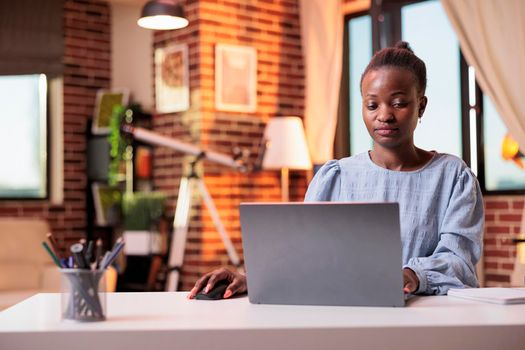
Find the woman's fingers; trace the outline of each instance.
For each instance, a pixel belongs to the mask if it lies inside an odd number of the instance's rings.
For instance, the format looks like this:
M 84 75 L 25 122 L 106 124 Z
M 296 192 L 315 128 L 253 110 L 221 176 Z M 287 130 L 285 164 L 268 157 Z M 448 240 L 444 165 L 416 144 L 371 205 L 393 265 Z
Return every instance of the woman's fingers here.
M 214 274 L 216 273 L 212 274 L 208 280 L 208 282 L 205 287 L 203 293 L 206 294 L 210 291 L 218 280 L 219 280 L 216 274 Z
M 246 281 L 246 277 L 240 274 L 236 274 L 235 277 L 232 282 L 227 288 L 223 297 L 226 299 L 227 298 L 231 297 L 232 295 L 239 294 L 246 292 L 247 288 Z
M 188 299 L 192 299 L 197 295 L 195 294 L 199 293 L 202 289 L 204 294 L 208 293 L 213 287 L 217 282 L 225 279 L 229 281 L 233 280 L 233 277 L 229 275 L 232 274 L 230 271 L 224 268 L 220 268 L 222 269 L 215 270 L 204 275 L 197 281 L 192 289 L 188 295 Z
M 232 274 L 230 271 L 225 268 L 221 268 L 212 272 L 210 277 L 209 277 L 208 281 L 204 290 L 204 294 L 208 293 L 214 286 L 216 283 L 222 280 L 226 280 L 231 281 L 232 279 L 230 275 Z
M 414 271 L 408 268 L 404 268 L 403 271 L 404 286 L 403 290 L 406 294 L 415 292 L 419 287 L 419 280 L 417 276 Z
M 411 293 L 415 291 L 415 286 L 414 286 L 410 283 L 406 283 L 403 289 L 403 291 L 406 295 L 407 294 Z
M 207 283 L 212 273 L 213 272 L 211 272 L 204 275 L 200 278 L 197 281 L 194 286 L 191 290 L 188 296 L 189 299 L 193 299 L 196 295 Z

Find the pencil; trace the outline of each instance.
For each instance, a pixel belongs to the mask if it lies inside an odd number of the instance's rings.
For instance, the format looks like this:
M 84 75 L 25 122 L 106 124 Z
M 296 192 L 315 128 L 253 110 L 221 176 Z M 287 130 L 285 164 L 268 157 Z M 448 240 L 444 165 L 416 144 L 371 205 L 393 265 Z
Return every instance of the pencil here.
M 49 246 L 44 240 L 42 243 L 42 244 L 46 250 L 53 260 L 56 265 L 60 268 L 62 267 L 57 257 L 53 252 Z
M 48 232 L 46 235 L 48 239 L 50 244 L 54 251 L 57 258 L 61 259 L 62 257 L 57 243 L 52 233 Z
M 97 269 L 100 262 L 101 257 L 102 253 L 102 242 L 101 238 L 98 238 L 96 242 L 95 253 L 95 269 Z
M 88 265 L 90 265 L 91 260 L 93 251 L 93 240 L 90 240 L 88 243 L 87 247 L 85 250 L 85 259 Z

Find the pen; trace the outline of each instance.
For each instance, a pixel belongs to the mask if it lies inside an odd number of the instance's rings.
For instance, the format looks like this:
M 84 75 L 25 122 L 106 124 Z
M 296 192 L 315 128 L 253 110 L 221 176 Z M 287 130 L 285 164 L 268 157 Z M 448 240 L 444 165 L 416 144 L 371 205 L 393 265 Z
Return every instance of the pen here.
M 120 241 L 110 254 L 110 255 L 105 263 L 105 264 L 103 267 L 103 269 L 107 268 L 116 258 L 117 256 L 123 248 L 125 244 L 125 242 L 124 241 Z
M 110 252 L 108 251 L 107 250 L 103 257 L 99 265 L 99 269 L 102 270 L 104 270 L 106 267 L 105 268 L 106 262 L 108 259 L 110 255 Z
M 113 254 L 117 249 L 123 241 L 123 237 L 119 237 L 115 242 L 114 246 L 112 247 L 111 251 L 107 251 L 104 256 L 100 264 L 99 268 L 103 270 L 107 268 L 110 264 L 108 262 Z M 113 260 L 112 258 L 111 261 Z
M 60 262 L 57 257 L 53 252 L 47 243 L 43 241 L 42 244 L 46 250 L 53 260 L 56 265 L 60 268 L 62 267 L 60 263 Z
M 72 253 L 76 263 L 78 267 L 82 269 L 87 268 L 87 263 L 86 265 L 84 254 L 83 255 L 84 246 L 80 243 L 74 243 L 70 248 L 71 253 Z
M 115 251 L 115 250 L 119 244 L 124 240 L 122 239 L 124 238 L 120 237 L 115 241 L 115 243 L 112 248 L 111 251 L 111 252 Z

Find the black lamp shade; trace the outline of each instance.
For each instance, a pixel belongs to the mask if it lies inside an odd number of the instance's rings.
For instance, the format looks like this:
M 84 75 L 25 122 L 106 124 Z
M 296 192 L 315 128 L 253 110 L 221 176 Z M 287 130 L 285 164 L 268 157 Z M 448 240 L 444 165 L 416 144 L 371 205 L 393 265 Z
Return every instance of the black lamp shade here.
M 189 22 L 184 16 L 183 10 L 182 6 L 170 2 L 165 0 L 153 0 L 148 2 L 143 6 L 141 17 L 137 22 L 139 26 L 150 29 L 164 30 L 173 29 L 178 29 L 186 27 Z

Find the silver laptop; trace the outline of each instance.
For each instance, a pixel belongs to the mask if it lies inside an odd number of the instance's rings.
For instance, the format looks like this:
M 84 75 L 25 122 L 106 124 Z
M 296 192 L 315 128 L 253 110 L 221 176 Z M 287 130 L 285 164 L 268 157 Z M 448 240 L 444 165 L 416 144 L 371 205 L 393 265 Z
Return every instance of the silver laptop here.
M 241 203 L 240 214 L 249 297 L 250 303 L 265 304 L 364 306 L 404 306 L 402 267 L 402 255 L 400 237 L 399 208 L 397 203 Z

